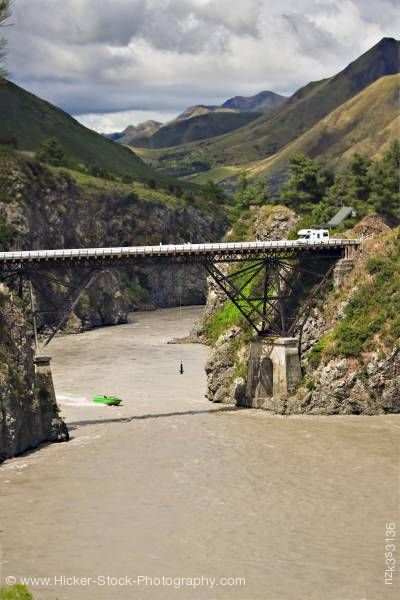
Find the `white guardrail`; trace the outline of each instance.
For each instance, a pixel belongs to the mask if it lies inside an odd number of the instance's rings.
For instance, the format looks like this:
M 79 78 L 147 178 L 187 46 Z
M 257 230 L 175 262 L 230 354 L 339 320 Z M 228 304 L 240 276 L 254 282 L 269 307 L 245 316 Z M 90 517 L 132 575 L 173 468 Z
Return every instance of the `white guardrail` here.
M 217 243 L 166 245 L 101 248 L 64 249 L 0 252 L 0 262 L 31 262 L 51 260 L 98 258 L 116 258 L 126 256 L 135 256 L 139 257 L 154 256 L 199 255 L 218 253 L 233 253 L 246 251 L 253 255 L 266 250 L 276 250 L 294 248 L 314 250 L 319 247 L 330 248 L 357 246 L 361 245 L 361 239 L 331 239 L 329 240 L 318 240 L 307 242 L 295 240 L 264 241 L 232 243 Z

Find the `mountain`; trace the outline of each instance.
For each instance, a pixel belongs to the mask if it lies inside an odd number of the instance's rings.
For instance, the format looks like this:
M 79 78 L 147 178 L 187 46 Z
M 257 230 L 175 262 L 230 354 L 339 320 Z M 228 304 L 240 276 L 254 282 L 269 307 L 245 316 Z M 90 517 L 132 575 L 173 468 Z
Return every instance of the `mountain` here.
M 188 119 L 195 117 L 204 115 L 221 110 L 221 106 L 207 105 L 195 105 L 188 108 L 182 113 L 177 116 L 172 122 L 180 121 Z
M 0 86 L 0 144 L 12 142 L 22 151 L 35 152 L 44 141 L 51 137 L 56 137 L 62 144 L 68 156 L 87 166 L 95 165 L 120 176 L 126 175 L 140 180 L 161 179 L 157 174 L 129 149 L 108 139 L 101 135 L 83 126 L 67 113 L 8 81 L 1 81 Z
M 164 169 L 173 163 L 182 174 L 182 164 L 191 165 L 195 160 L 200 162 L 204 171 L 204 165 L 208 164 L 208 171 L 204 176 L 213 177 L 215 173 L 219 179 L 232 176 L 232 171 L 236 171 L 253 162 L 268 159 L 312 128 L 322 119 L 377 80 L 387 75 L 399 73 L 399 42 L 392 38 L 383 38 L 381 41 L 335 76 L 319 81 L 310 83 L 299 90 L 288 100 L 240 129 L 211 140 L 207 140 L 165 150 L 161 156 L 154 152 L 147 155 L 153 163 Z M 189 169 L 188 174 L 194 172 Z
M 174 119 L 164 125 L 151 121 L 136 126 L 129 126 L 123 133 L 109 134 L 108 138 L 123 144 L 147 148 L 163 148 L 215 137 L 240 128 L 254 120 L 261 114 L 270 110 L 283 102 L 286 98 L 272 92 L 264 91 L 254 96 L 248 97 L 237 96 L 228 100 L 221 105 L 195 105 L 188 108 Z
M 136 143 L 140 145 L 162 127 L 162 123 L 153 120 L 149 120 L 135 126 L 130 124 L 123 132 L 108 134 L 105 137 L 121 144 L 128 145 L 135 145 Z
M 222 104 L 222 108 L 232 109 L 242 111 L 246 111 L 265 112 L 282 104 L 287 98 L 284 96 L 268 91 L 263 91 L 255 95 L 249 97 L 239 96 L 233 97 Z
M 283 179 L 290 157 L 296 154 L 301 153 L 320 160 L 331 167 L 342 167 L 355 152 L 366 154 L 371 159 L 380 157 L 389 146 L 391 142 L 398 138 L 398 133 L 400 129 L 400 120 L 398 100 L 400 93 L 400 74 L 383 76 L 322 119 L 315 125 L 272 157 L 253 163 L 247 170 L 251 178 L 263 176 L 271 181 Z
M 260 113 L 248 112 L 220 111 L 215 111 L 183 119 L 178 119 L 167 124 L 162 127 L 149 138 L 144 144 L 136 143 L 137 147 L 141 145 L 152 148 L 164 148 L 215 137 L 242 127 L 246 125 L 258 117 Z

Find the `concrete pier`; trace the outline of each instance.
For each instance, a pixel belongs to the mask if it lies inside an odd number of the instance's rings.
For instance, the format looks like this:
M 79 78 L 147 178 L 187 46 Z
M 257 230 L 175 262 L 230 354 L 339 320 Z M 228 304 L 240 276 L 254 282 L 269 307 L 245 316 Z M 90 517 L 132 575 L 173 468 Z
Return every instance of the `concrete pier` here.
M 339 290 L 343 283 L 354 267 L 354 259 L 350 258 L 344 258 L 339 260 L 336 265 L 333 272 L 334 290 Z
M 51 363 L 51 357 L 38 355 L 34 358 L 35 372 L 35 382 L 36 394 L 38 394 L 40 400 L 47 400 L 56 405 L 56 398 L 50 363 Z
M 282 414 L 286 411 L 286 401 L 300 383 L 302 377 L 298 349 L 298 339 L 280 337 L 275 339 L 263 338 L 257 338 L 251 342 L 246 393 L 244 405 L 249 407 L 260 408 Z

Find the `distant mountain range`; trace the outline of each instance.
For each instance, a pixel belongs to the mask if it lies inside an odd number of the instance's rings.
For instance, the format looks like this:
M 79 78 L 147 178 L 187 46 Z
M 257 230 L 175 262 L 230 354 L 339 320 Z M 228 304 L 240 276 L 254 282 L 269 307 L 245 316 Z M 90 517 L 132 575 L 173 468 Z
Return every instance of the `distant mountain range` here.
M 217 137 L 163 149 L 162 151 L 137 149 L 138 153 L 156 167 L 201 183 L 210 178 L 231 185 L 241 170 L 247 170 L 251 176 L 266 178 L 274 189 L 283 179 L 289 158 L 295 152 L 305 152 L 329 165 L 339 166 L 356 151 L 372 156 L 379 154 L 397 135 L 395 125 L 399 120 L 398 89 L 399 58 L 400 42 L 392 38 L 383 38 L 380 42 L 337 74 L 324 80 L 312 82 L 300 89 L 287 100 L 238 129 Z
M 287 99 L 283 96 L 267 90 L 253 96 L 248 97 L 238 96 L 231 98 L 220 105 L 196 105 L 188 108 L 173 120 L 164 124 L 153 121 L 147 121 L 136 126 L 130 125 L 123 132 L 110 134 L 106 137 L 123 144 L 151 148 L 163 148 L 218 136 L 237 129 L 256 119 L 262 114 L 274 108 Z
M 106 137 L 121 144 L 130 145 L 139 145 L 147 140 L 156 132 L 161 128 L 163 124 L 154 120 L 149 120 L 135 126 L 130 124 L 123 132 L 108 134 L 104 137 Z
M 87 129 L 65 112 L 6 80 L 0 86 L 0 144 L 11 144 L 26 152 L 35 152 L 43 141 L 51 137 L 58 138 L 69 157 L 86 166 L 97 166 L 117 175 L 143 180 L 156 179 L 166 182 L 166 174 L 199 183 L 212 179 L 230 188 L 234 186 L 240 172 L 246 170 L 251 177 L 266 179 L 272 190 L 276 191 L 286 175 L 288 161 L 294 153 L 303 152 L 334 168 L 340 167 L 357 151 L 372 157 L 379 156 L 399 134 L 399 60 L 400 42 L 392 38 L 383 38 L 380 42 L 337 74 L 324 80 L 309 83 L 287 99 L 272 92 L 264 92 L 248 98 L 235 97 L 218 106 L 197 105 L 188 109 L 166 125 L 153 121 L 130 127 L 120 134 L 112 134 L 112 140 Z M 133 150 L 122 145 L 133 145 Z

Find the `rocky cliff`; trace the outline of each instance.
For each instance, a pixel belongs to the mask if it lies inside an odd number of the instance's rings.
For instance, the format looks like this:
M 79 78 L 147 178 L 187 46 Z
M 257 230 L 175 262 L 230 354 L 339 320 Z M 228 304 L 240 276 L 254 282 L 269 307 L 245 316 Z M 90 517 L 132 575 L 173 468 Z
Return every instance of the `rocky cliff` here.
M 47 248 L 102 247 L 189 241 L 196 242 L 220 239 L 226 225 L 223 211 L 189 194 L 177 197 L 163 190 L 155 190 L 138 183 L 125 184 L 106 181 L 58 169 L 50 169 L 30 160 L 23 159 L 11 153 L 0 152 L 0 244 L 8 249 L 36 249 Z M 70 330 L 86 329 L 95 326 L 115 324 L 126 321 L 128 311 L 137 308 L 149 308 L 173 306 L 179 304 L 194 304 L 204 302 L 206 295 L 206 278 L 202 269 L 197 267 L 139 266 L 114 269 L 108 268 L 97 276 L 93 284 L 83 295 L 68 323 Z M 82 270 L 62 269 L 32 276 L 36 291 L 38 307 L 42 314 L 41 325 L 55 323 L 91 273 Z
M 373 237 L 364 242 L 363 252 L 357 256 L 353 271 L 347 276 L 340 289 L 332 292 L 319 300 L 305 329 L 302 344 L 303 384 L 288 402 L 287 412 L 342 414 L 375 414 L 400 413 L 400 228 L 391 230 L 377 219 L 367 217 L 349 233 L 356 234 L 363 230 L 367 234 L 373 233 Z
M 400 229 L 392 230 L 377 217 L 368 216 L 348 233 L 349 237 L 373 234 L 371 238 L 365 241 L 363 251 L 357 256 L 352 271 L 346 276 L 339 290 L 328 286 L 315 304 L 302 334 L 301 343 L 302 384 L 285 406 L 285 413 L 338 414 L 377 414 L 400 411 Z M 251 332 L 236 310 L 211 285 L 206 315 L 196 335 L 214 346 L 206 367 L 208 381 L 208 398 L 215 402 L 246 404 L 245 389 Z M 266 230 L 258 233 L 260 238 L 274 237 L 274 207 L 269 214 L 269 219 L 260 220 L 258 209 L 249 219 L 243 231 L 253 231 L 249 237 L 254 236 L 254 223 L 265 221 Z M 294 216 L 286 211 L 286 219 L 277 221 L 282 225 L 286 221 L 291 229 Z
M 51 379 L 36 372 L 32 361 L 31 339 L 27 332 L 27 324 L 22 312 L 7 289 L 1 284 L 0 289 L 0 352 L 1 356 L 0 367 L 0 462 L 5 459 L 37 446 L 44 441 L 64 441 L 68 439 L 68 433 L 65 425 L 59 415 Z
M 136 182 L 124 183 L 105 180 L 62 169 L 48 168 L 27 157 L 0 148 L 0 250 L 121 246 L 190 241 L 194 242 L 219 240 L 226 226 L 224 211 L 199 197 L 181 191 L 175 194 Z M 137 308 L 148 308 L 201 303 L 206 298 L 206 277 L 201 267 L 139 265 L 117 268 L 104 268 L 99 273 L 87 268 L 74 269 L 62 267 L 48 271 L 30 272 L 38 314 L 39 331 L 48 333 L 73 303 L 79 291 L 83 291 L 66 324 L 65 331 L 73 332 L 97 326 L 117 324 L 126 321 L 128 312 Z M 33 361 L 31 346 L 32 325 L 24 316 L 29 292 L 26 274 L 20 282 L 18 275 L 8 278 L 9 291 L 3 287 L 0 292 L 0 461 L 34 447 L 45 441 L 62 441 L 68 439 L 67 428 L 59 416 L 50 372 L 46 365 Z

